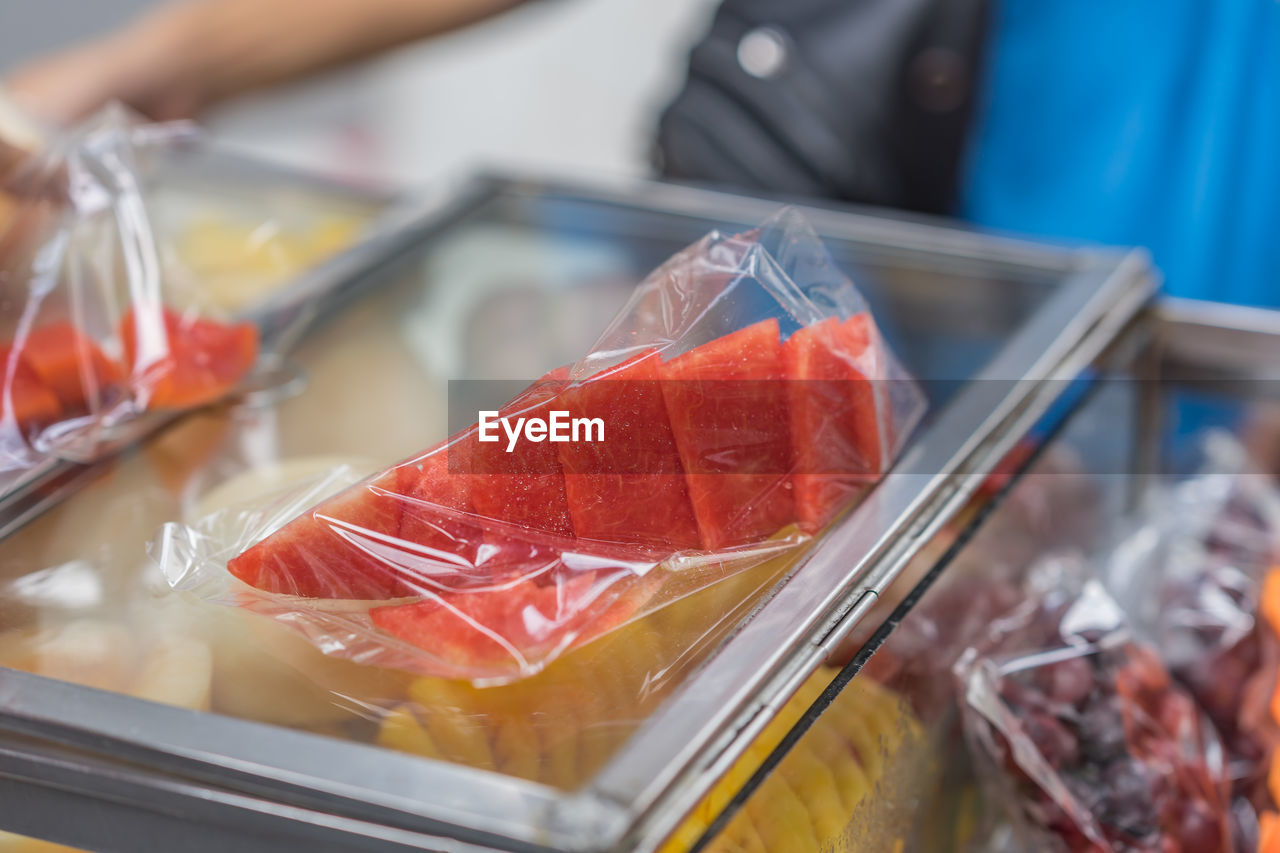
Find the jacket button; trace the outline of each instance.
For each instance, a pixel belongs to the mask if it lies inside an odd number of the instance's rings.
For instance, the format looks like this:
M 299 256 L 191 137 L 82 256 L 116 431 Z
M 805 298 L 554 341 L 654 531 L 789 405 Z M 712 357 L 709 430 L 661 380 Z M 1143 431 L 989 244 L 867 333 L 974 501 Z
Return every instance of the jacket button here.
M 787 37 L 779 30 L 763 25 L 749 31 L 740 39 L 737 49 L 737 57 L 740 67 L 748 74 L 759 79 L 767 79 L 776 76 L 786 65 L 788 49 Z
M 911 61 L 908 72 L 908 87 L 912 98 L 920 107 L 930 112 L 943 113 L 952 111 L 963 105 L 967 97 L 970 85 L 968 63 L 959 52 L 946 48 L 932 47 L 922 51 Z

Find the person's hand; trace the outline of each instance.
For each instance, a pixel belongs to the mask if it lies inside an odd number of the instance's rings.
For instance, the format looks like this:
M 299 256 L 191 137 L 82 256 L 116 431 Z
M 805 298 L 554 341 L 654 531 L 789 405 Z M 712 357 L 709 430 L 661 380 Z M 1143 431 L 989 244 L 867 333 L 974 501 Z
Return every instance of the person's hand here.
M 0 137 L 0 186 L 3 186 L 7 179 L 17 168 L 29 153 L 25 149 L 10 143 Z
M 189 68 L 194 57 L 182 54 L 193 6 L 184 4 L 162 9 L 114 33 L 20 67 L 3 82 L 14 103 L 37 118 L 53 124 L 67 125 L 83 118 L 113 100 L 121 101 L 147 116 L 159 120 L 190 117 L 201 107 L 199 89 L 191 86 Z
M 520 0 L 183 0 L 156 9 L 117 32 L 17 69 L 4 83 L 14 100 L 36 117 L 64 125 L 86 116 L 115 99 L 156 120 L 189 118 L 222 99 L 365 57 L 416 39 L 461 27 L 514 6 Z

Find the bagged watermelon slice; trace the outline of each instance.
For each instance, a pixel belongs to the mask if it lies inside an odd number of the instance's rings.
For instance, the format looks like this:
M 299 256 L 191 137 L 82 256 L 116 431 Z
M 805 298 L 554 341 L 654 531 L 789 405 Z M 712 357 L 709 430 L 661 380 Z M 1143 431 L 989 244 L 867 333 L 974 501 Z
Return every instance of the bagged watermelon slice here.
M 797 519 L 802 530 L 810 534 L 821 529 L 877 479 L 882 471 L 882 433 L 874 387 L 858 364 L 868 350 L 873 322 L 868 314 L 862 312 L 843 322 L 833 317 L 795 331 L 783 348 L 792 441 L 793 485 Z
M 777 318 L 769 318 L 690 350 L 662 366 L 663 391 L 702 540 L 712 550 L 764 541 L 796 520 L 791 478 L 791 447 L 788 401 Z
M 481 516 L 561 536 L 572 536 L 574 532 L 564 479 L 556 445 L 548 442 L 530 444 L 519 453 L 508 453 L 501 442 L 476 442 L 472 446 L 469 463 L 464 463 L 476 477 L 472 480 L 471 499 L 476 512 Z M 499 411 L 499 416 L 511 418 L 546 418 L 568 383 L 569 368 L 562 367 L 545 375 Z M 457 471 L 460 464 L 455 458 L 454 466 Z
M 418 602 L 373 608 L 369 614 L 376 628 L 431 655 L 439 671 L 450 671 L 480 678 L 491 672 L 499 678 L 511 669 L 512 661 L 527 668 L 531 659 L 552 657 L 575 643 L 580 645 L 629 621 L 656 588 L 652 580 L 633 584 L 624 574 L 608 571 L 571 572 L 560 567 L 551 577 L 538 580 L 521 580 L 480 590 L 426 597 Z
M 756 231 L 729 237 L 713 234 L 668 261 L 637 287 L 630 301 L 580 361 L 546 375 L 497 411 L 507 426 L 539 420 L 541 430 L 517 428 L 497 442 L 479 422 L 439 446 L 317 504 L 295 501 L 295 516 L 258 514 L 228 537 L 225 522 L 166 527 L 161 561 L 173 586 L 274 617 L 301 632 L 331 656 L 486 684 L 532 676 L 558 657 L 666 604 L 785 553 L 815 535 L 873 487 L 924 410 L 921 395 L 910 382 L 888 394 L 879 384 L 902 375 L 853 284 L 833 266 L 815 237 L 794 213 L 785 213 Z M 585 427 L 582 437 L 556 438 L 556 418 Z M 708 626 L 730 627 L 724 613 L 705 613 Z
M 62 321 L 39 328 L 28 334 L 24 342 L 23 355 L 45 383 L 57 396 L 65 411 L 69 413 L 88 412 L 106 403 L 111 396 L 121 393 L 124 376 L 121 366 L 106 356 L 93 339 L 81 332 L 70 322 Z
M 276 533 L 228 562 L 229 572 L 248 585 L 275 594 L 321 599 L 379 599 L 395 597 L 403 586 L 398 572 L 385 558 L 384 551 L 398 541 L 404 504 L 398 485 L 398 470 L 393 471 L 346 491 L 314 507 Z
M 259 360 L 258 328 L 226 318 L 186 263 L 167 221 L 151 218 L 157 195 L 167 193 L 175 175 L 169 155 L 206 145 L 190 123 L 147 124 L 118 107 L 106 109 L 76 127 L 50 137 L 6 178 L 5 190 L 14 201 L 13 216 L 0 218 L 0 349 L 14 353 L 13 368 L 0 376 L 0 397 L 12 422 L 4 431 L 4 470 L 30 469 L 54 457 L 85 463 L 98 461 L 135 434 L 129 426 L 154 410 L 178 412 L 223 400 L 240 385 Z
M 701 541 L 683 465 L 678 451 L 660 381 L 659 353 L 648 349 L 581 382 L 564 395 L 565 408 L 572 417 L 597 418 L 614 426 L 602 442 L 571 442 L 559 444 L 559 457 L 565 473 L 565 484 L 575 532 L 581 538 L 629 544 L 671 552 L 699 548 Z

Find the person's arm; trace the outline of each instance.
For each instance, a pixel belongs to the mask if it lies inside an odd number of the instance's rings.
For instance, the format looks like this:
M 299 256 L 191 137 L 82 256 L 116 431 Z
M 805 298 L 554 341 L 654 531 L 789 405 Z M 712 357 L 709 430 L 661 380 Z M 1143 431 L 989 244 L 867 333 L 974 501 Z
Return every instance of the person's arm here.
M 4 139 L 0 137 L 0 187 L 4 186 L 11 174 L 29 153 L 23 148 L 11 144 Z
M 100 39 L 20 68 L 4 82 L 14 99 L 40 118 L 61 122 L 78 119 L 116 98 L 155 119 L 186 118 L 225 98 L 364 57 L 418 39 L 460 28 L 518 5 L 522 0 L 186 0 L 161 7 L 121 30 Z

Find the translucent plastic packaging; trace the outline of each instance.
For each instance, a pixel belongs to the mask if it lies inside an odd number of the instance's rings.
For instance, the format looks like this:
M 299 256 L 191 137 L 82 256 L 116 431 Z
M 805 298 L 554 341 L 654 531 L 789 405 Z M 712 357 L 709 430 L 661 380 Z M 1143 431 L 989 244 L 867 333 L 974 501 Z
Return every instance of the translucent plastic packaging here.
M 1265 619 L 1264 580 L 1280 553 L 1280 491 L 1272 477 L 1252 469 L 1243 447 L 1225 432 L 1208 433 L 1201 444 L 1204 460 L 1201 473 L 1175 486 L 1155 491 L 1139 523 L 1112 552 L 1105 576 L 1134 621 L 1135 627 L 1156 646 L 1170 671 L 1212 721 L 1223 742 L 1234 795 L 1239 833 L 1251 839 L 1256 833 L 1256 815 L 1274 807 L 1267 786 L 1268 765 L 1280 735 L 1269 708 L 1280 667 L 1280 644 Z
M 7 184 L 9 206 L 0 225 L 0 410 L 0 472 L 25 471 L 50 455 L 89 461 L 126 426 L 147 412 L 185 410 L 225 397 L 251 370 L 258 357 L 258 334 L 252 325 L 233 322 L 207 304 L 198 281 L 183 270 L 177 249 L 159 239 L 146 186 L 156 154 L 194 141 L 199 134 L 188 124 L 141 125 L 119 109 L 110 109 L 28 159 Z
M 991 802 L 1002 806 L 1018 838 L 1018 849 L 1081 851 L 1233 851 L 1228 777 L 1213 727 L 1202 717 L 1192 698 L 1173 681 L 1154 649 L 1135 640 L 1118 605 L 1078 559 L 1057 559 L 1044 562 L 1030 575 L 1027 599 L 998 620 L 956 664 L 966 738 Z
M 169 525 L 155 552 L 171 585 L 209 600 L 267 614 L 303 633 L 327 653 L 359 662 L 482 683 L 499 683 L 532 675 L 562 654 L 681 597 L 774 558 L 790 556 L 850 506 L 885 472 L 923 413 L 924 398 L 890 353 L 854 285 L 836 269 L 811 229 L 789 210 L 754 231 L 735 236 L 709 235 L 650 274 L 585 357 L 544 376 L 501 408 L 467 414 L 477 424 L 388 471 L 356 483 L 353 472 L 336 471 L 255 505 L 221 512 L 193 525 Z

